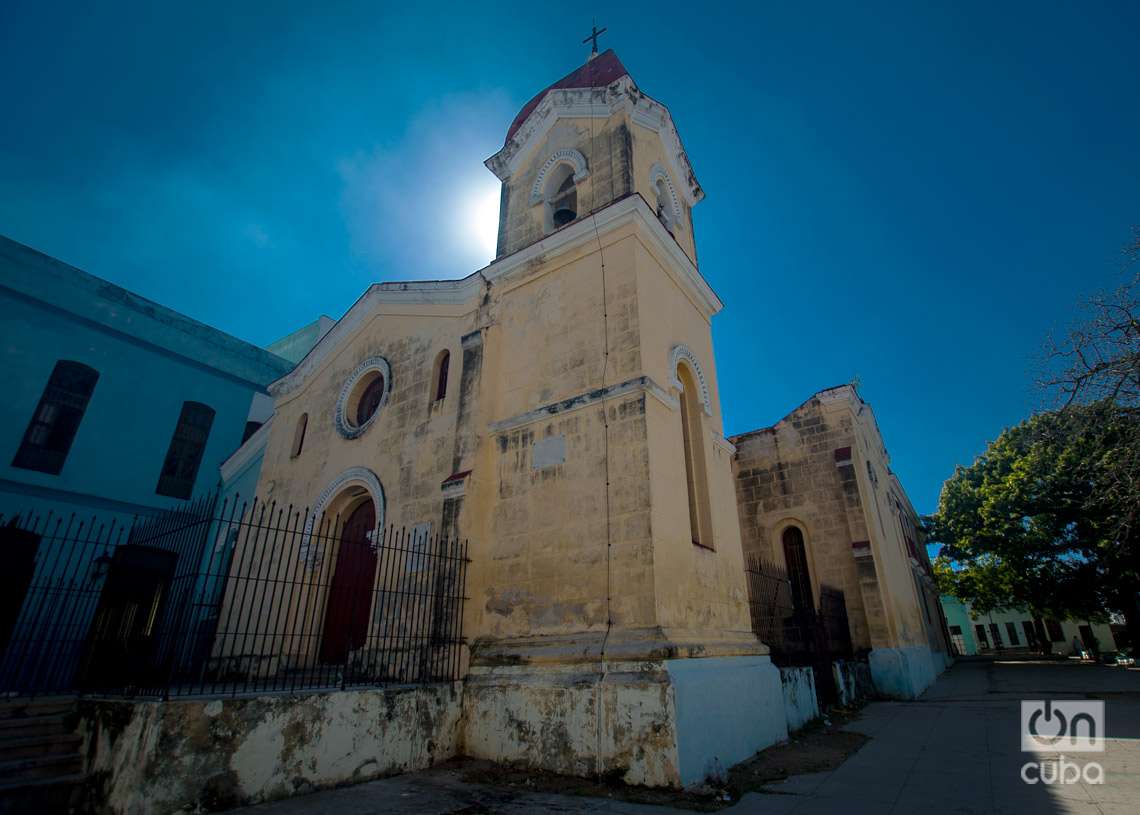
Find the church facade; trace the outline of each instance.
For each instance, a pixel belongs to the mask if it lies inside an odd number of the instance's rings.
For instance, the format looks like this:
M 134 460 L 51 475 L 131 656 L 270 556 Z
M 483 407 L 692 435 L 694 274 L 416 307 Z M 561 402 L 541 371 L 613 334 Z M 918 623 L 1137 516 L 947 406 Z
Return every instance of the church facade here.
M 276 409 L 264 455 L 258 495 L 345 519 L 364 505 L 378 526 L 418 527 L 471 541 L 464 631 L 471 643 L 465 693 L 465 749 L 469 755 L 528 763 L 578 775 L 621 766 L 632 783 L 679 784 L 703 778 L 713 760 L 727 766 L 784 736 L 779 677 L 750 628 L 732 473 L 733 448 L 723 434 L 709 320 L 723 307 L 698 270 L 690 210 L 703 196 L 667 108 L 641 92 L 610 50 L 536 96 L 510 126 L 504 146 L 486 164 L 503 182 L 497 259 L 462 280 L 375 284 L 289 374 L 270 386 Z
M 390 525 L 469 542 L 461 746 L 467 755 L 579 775 L 618 771 L 627 783 L 676 786 L 693 783 L 787 736 L 780 674 L 751 627 L 743 552 L 759 532 L 741 525 L 737 447 L 724 437 L 710 322 L 723 305 L 699 272 L 691 210 L 704 196 L 667 107 L 641 91 L 613 52 L 607 51 L 533 97 L 509 126 L 503 147 L 485 163 L 502 182 L 497 258 L 465 279 L 373 284 L 288 375 L 271 384 L 275 417 L 264 430 L 258 497 L 342 522 L 347 535 Z M 378 610 L 364 609 L 358 625 L 378 625 Z M 291 654 L 294 665 L 320 658 L 316 651 Z M 317 616 L 332 597 L 309 597 Z

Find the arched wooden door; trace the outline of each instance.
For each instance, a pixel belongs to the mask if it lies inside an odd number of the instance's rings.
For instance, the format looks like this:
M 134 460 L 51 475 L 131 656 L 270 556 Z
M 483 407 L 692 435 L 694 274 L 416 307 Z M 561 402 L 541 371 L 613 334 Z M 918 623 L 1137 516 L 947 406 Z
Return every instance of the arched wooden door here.
M 344 662 L 349 652 L 363 646 L 366 640 L 373 593 L 377 556 L 368 535 L 375 530 L 375 512 L 372 501 L 367 500 L 351 512 L 344 526 L 328 595 L 319 659 L 326 664 Z

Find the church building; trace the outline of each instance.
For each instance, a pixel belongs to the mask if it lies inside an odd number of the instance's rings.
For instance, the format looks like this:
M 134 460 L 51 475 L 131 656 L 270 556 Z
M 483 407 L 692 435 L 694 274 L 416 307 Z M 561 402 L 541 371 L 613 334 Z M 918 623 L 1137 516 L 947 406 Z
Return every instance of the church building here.
M 264 432 L 258 498 L 340 520 L 342 553 L 376 528 L 394 526 L 469 542 L 461 747 L 464 754 L 576 775 L 618 772 L 627 783 L 677 786 L 696 782 L 787 736 L 780 672 L 752 628 L 743 552 L 765 545 L 785 521 L 737 505 L 746 469 L 757 470 L 724 435 L 710 323 L 723 305 L 701 274 L 691 211 L 705 196 L 668 108 L 639 88 L 613 51 L 606 51 L 533 97 L 508 126 L 503 145 L 485 164 L 502 182 L 496 259 L 462 280 L 374 283 L 289 374 L 270 384 L 275 416 Z M 842 541 L 852 565 L 843 583 L 858 600 L 858 635 L 868 648 L 919 644 L 934 636 L 917 611 L 884 600 L 909 572 L 884 576 L 879 594 L 859 591 L 868 573 L 847 539 Z M 379 626 L 383 610 L 362 608 L 350 627 Z M 306 599 L 319 617 L 336 600 L 332 590 Z M 311 645 L 288 657 L 294 665 L 321 659 Z M 870 530 L 856 537 L 877 553 L 886 543 Z M 891 475 L 880 465 L 884 508 Z M 336 569 L 351 569 L 350 558 L 331 554 Z
M 351 519 L 345 529 L 392 525 L 421 528 L 471 541 L 464 631 L 470 641 L 463 740 L 466 754 L 582 775 L 620 767 L 630 783 L 675 784 L 701 780 L 715 761 L 726 767 L 785 736 L 779 676 L 750 627 L 732 468 L 733 446 L 724 438 L 709 322 L 723 305 L 699 272 L 691 210 L 704 196 L 667 107 L 641 91 L 613 51 L 606 51 L 532 98 L 509 125 L 502 148 L 485 163 L 502 182 L 497 259 L 461 280 L 374 284 L 292 371 L 269 387 L 276 401 L 257 492 L 262 498 Z
M 917 698 L 949 664 L 952 650 L 917 515 L 895 473 L 871 406 L 861 398 L 852 384 L 821 390 L 772 427 L 734 436 L 734 469 L 745 558 L 775 563 L 786 572 L 792 584 L 806 586 L 795 598 L 808 605 L 817 604 L 824 586 L 842 591 L 854 652 L 866 655 L 877 692 L 899 698 Z

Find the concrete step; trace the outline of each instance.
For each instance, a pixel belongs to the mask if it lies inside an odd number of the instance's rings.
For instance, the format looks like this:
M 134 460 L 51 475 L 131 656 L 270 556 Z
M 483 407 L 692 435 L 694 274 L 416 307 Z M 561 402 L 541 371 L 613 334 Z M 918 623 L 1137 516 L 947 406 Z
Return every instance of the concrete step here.
M 21 718 L 0 719 L 0 741 L 11 739 L 20 739 L 52 735 L 68 732 L 68 716 L 60 714 L 39 716 L 29 716 Z
M 76 701 L 75 697 L 43 697 L 31 699 L 15 699 L 0 701 L 0 721 L 37 716 L 55 715 L 69 713 L 75 709 Z
M 0 761 L 15 760 L 55 755 L 73 755 L 78 752 L 81 742 L 80 735 L 72 733 L 54 733 L 49 735 L 15 738 L 0 739 Z
M 79 774 L 82 769 L 82 761 L 77 752 L 66 755 L 53 755 L 30 758 L 0 761 L 0 789 L 18 786 L 33 780 L 56 779 Z
M 0 815 L 11 815 L 31 813 L 61 813 L 81 811 L 78 806 L 83 801 L 83 784 L 86 777 L 77 773 L 52 778 L 31 780 L 14 784 L 0 783 Z

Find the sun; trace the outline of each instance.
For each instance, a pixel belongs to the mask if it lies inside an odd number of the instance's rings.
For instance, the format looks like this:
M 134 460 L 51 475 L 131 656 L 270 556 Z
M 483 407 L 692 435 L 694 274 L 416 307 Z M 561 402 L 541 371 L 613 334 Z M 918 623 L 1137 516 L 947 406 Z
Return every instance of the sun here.
M 500 192 L 498 184 L 481 184 L 468 195 L 465 208 L 467 213 L 464 238 L 488 260 L 493 258 L 496 250 L 499 215 Z

